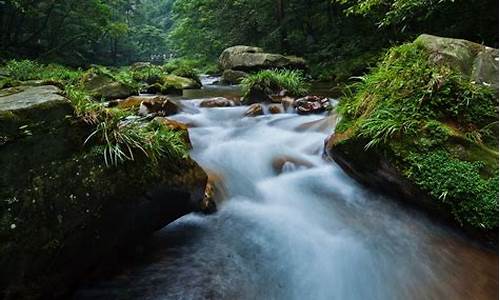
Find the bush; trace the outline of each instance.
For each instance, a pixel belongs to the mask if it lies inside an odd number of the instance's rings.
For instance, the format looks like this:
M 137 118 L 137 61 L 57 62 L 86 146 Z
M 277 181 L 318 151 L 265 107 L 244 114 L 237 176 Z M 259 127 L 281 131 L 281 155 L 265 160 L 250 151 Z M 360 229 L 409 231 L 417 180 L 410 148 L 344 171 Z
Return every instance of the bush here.
M 243 97 L 246 98 L 253 89 L 258 89 L 264 91 L 268 94 L 276 93 L 285 90 L 290 94 L 294 96 L 302 96 L 307 94 L 309 90 L 309 86 L 306 82 L 305 78 L 302 72 L 294 70 L 266 70 L 250 75 L 241 81 Z
M 10 77 L 15 80 L 25 81 L 28 80 L 44 80 L 74 82 L 81 76 L 81 70 L 74 70 L 58 65 L 53 64 L 45 65 L 29 60 L 12 60 L 7 62 L 5 67 L 8 72 Z

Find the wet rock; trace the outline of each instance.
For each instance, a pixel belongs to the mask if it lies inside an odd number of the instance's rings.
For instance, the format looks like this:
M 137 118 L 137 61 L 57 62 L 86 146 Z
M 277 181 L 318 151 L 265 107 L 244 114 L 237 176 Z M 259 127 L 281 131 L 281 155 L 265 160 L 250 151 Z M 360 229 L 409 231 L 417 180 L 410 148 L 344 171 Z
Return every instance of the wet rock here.
M 306 160 L 301 159 L 299 158 L 288 156 L 281 156 L 283 157 L 278 157 L 273 159 L 272 164 L 272 166 L 274 170 L 277 174 L 280 174 L 287 170 L 284 169 L 310 168 L 314 167 L 313 166 L 313 164 Z
M 203 199 L 208 175 L 189 157 L 163 157 L 154 163 L 143 155 L 135 155 L 134 160 L 112 167 L 105 166 L 101 154 L 91 145 L 84 146 L 84 141 L 96 128 L 79 121 L 70 102 L 59 94 L 60 90 L 53 86 L 35 87 L 19 87 L 8 92 L 2 91 L 0 98 L 0 136 L 12 138 L 0 147 L 0 197 L 4 209 L 0 210 L 0 218 L 6 226 L 2 227 L 2 244 L 0 248 L 0 293 L 7 299 L 57 299 L 65 297 L 89 270 L 124 247 L 133 247 L 137 241 L 188 213 L 201 210 L 200 203 Z
M 174 131 L 177 131 L 182 132 L 182 136 L 184 141 L 189 145 L 191 146 L 191 141 L 189 136 L 188 125 L 177 121 L 175 120 L 163 117 L 157 117 L 154 119 L 156 122 L 160 122 L 160 123 Z
M 327 98 L 323 98 L 315 96 L 306 96 L 308 97 L 301 98 L 296 100 L 294 104 L 298 113 L 301 114 L 319 113 L 323 112 L 327 109 L 330 104 L 329 99 Z
M 166 97 L 155 97 L 155 98 L 143 100 L 140 105 L 138 115 L 143 116 L 151 115 L 158 116 L 168 116 L 176 114 L 179 110 L 178 104 L 171 100 Z
M 249 117 L 254 117 L 259 116 L 264 114 L 263 108 L 261 104 L 257 103 L 250 105 L 246 112 L 245 112 L 244 116 Z
M 272 105 L 270 105 L 268 109 L 271 114 L 279 114 L 283 112 L 282 107 L 280 105 L 274 104 Z
M 200 83 L 197 81 L 193 79 L 174 75 L 167 75 L 162 79 L 163 85 L 167 87 L 169 86 L 178 90 L 189 89 L 198 89 L 202 87 Z
M 206 214 L 211 214 L 216 212 L 217 208 L 215 200 L 215 188 L 209 181 L 206 186 L 204 197 L 200 205 L 201 207 L 201 211 Z
M 235 106 L 235 102 L 226 98 L 221 97 L 217 97 L 217 98 L 208 99 L 204 100 L 200 103 L 200 107 L 208 108 L 219 107 L 230 107 Z
M 159 82 L 149 85 L 145 89 L 146 93 L 153 94 L 158 94 L 167 95 L 171 94 L 176 95 L 182 95 L 182 91 L 185 89 L 198 89 L 202 87 L 201 83 L 193 79 L 189 78 L 182 77 L 174 75 L 167 75 L 159 80 Z
M 286 56 L 278 54 L 265 53 L 262 48 L 246 46 L 235 46 L 225 49 L 222 53 L 219 59 L 219 64 L 223 70 L 227 70 L 252 71 L 256 71 L 266 69 L 284 68 L 291 69 L 306 69 L 306 63 L 304 59 L 293 56 Z
M 223 72 L 222 79 L 223 83 L 228 84 L 237 84 L 241 83 L 242 80 L 248 76 L 248 73 L 241 71 L 228 69 Z

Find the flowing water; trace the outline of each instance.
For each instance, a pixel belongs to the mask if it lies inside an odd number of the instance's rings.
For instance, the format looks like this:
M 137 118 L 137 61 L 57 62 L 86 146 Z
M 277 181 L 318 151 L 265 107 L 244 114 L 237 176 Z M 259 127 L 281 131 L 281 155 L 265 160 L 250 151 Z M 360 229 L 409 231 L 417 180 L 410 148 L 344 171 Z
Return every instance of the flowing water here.
M 75 295 L 76 299 L 364 299 L 498 299 L 498 257 L 496 253 L 483 249 L 442 225 L 436 224 L 422 214 L 363 188 L 350 179 L 335 163 L 322 159 L 323 141 L 333 130 L 331 119 L 321 115 L 303 116 L 292 114 L 266 115 L 254 118 L 242 118 L 245 107 L 221 108 L 198 108 L 199 100 L 185 100 L 183 112 L 173 118 L 191 124 L 190 134 L 193 145 L 192 157 L 217 180 L 216 184 L 224 199 L 218 206 L 219 212 L 209 216 L 190 214 L 167 226 L 146 242 L 143 252 L 110 276 L 87 282 Z M 238 95 L 236 90 L 212 88 L 207 95 Z M 190 98 L 203 96 L 190 94 Z

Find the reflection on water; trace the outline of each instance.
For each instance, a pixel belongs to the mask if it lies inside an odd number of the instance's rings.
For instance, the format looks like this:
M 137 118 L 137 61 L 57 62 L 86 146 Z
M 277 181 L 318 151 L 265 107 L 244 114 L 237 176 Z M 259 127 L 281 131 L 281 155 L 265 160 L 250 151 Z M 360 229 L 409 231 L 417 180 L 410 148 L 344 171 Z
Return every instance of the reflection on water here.
M 174 118 L 197 126 L 189 130 L 194 147 L 191 155 L 206 169 L 220 178 L 226 195 L 216 214 L 210 216 L 188 215 L 167 226 L 145 244 L 144 252 L 112 276 L 86 283 L 75 295 L 76 299 L 400 299 L 498 299 L 498 256 L 477 246 L 449 230 L 430 221 L 421 214 L 362 188 L 345 175 L 339 167 L 323 160 L 321 156 L 323 142 L 335 123 L 321 115 L 301 116 L 291 114 L 267 115 L 255 118 L 242 118 L 245 107 L 209 109 L 197 108 L 198 101 L 184 101 L 185 111 Z

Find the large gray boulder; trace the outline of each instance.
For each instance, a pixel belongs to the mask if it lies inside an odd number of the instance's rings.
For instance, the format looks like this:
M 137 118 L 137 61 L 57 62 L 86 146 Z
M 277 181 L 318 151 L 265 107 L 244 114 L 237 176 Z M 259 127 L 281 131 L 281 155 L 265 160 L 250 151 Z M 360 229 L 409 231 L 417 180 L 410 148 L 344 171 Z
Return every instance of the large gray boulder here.
M 246 46 L 234 46 L 224 50 L 219 58 L 219 63 L 223 70 L 227 70 L 229 69 L 243 71 L 256 71 L 266 69 L 282 68 L 293 69 L 306 69 L 306 61 L 302 58 L 294 56 L 286 56 L 278 54 L 269 53 L 265 53 L 262 48 Z
M 436 64 L 445 64 L 471 78 L 471 80 L 479 84 L 490 86 L 497 92 L 499 85 L 498 68 L 499 50 L 492 48 L 466 40 L 441 37 L 426 34 L 422 34 L 417 38 L 416 42 L 423 46 L 430 53 L 430 57 Z

